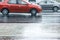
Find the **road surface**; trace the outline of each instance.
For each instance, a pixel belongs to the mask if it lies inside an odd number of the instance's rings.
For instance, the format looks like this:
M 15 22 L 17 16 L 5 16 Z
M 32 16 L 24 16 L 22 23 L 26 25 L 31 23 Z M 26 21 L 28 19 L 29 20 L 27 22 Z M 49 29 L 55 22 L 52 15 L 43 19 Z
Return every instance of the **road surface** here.
M 4 16 L 6 17 L 3 17 L 1 13 L 0 18 L 0 23 L 1 21 L 0 26 L 0 40 L 60 40 L 60 12 L 44 11 L 42 13 L 42 17 L 38 15 L 37 17 L 31 17 L 30 14 L 10 14 L 9 17 Z
M 43 12 L 39 14 L 35 17 L 31 17 L 30 15 L 32 14 L 24 13 L 11 13 L 10 12 L 9 17 L 4 16 L 3 18 L 3 16 L 0 12 L 0 23 L 60 23 L 60 11 L 58 12 L 47 11 L 43 11 Z M 41 16 L 40 17 L 40 15 L 41 15 Z

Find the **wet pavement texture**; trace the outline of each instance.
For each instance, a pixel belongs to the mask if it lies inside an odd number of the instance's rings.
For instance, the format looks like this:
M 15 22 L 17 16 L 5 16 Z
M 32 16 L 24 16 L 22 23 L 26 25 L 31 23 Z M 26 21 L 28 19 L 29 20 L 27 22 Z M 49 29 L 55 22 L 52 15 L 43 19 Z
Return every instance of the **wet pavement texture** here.
M 41 23 L 42 24 L 38 23 L 39 24 L 35 23 L 37 24 L 33 23 L 26 24 L 28 23 L 24 24 L 26 23 L 17 23 L 19 24 L 15 23 L 16 24 L 11 23 L 13 24 L 7 23 L 2 24 L 4 25 L 0 24 L 1 28 L 0 26 L 0 40 L 60 40 L 60 24 L 58 23 L 45 23 L 47 24 Z M 8 25 L 7 26 L 7 24 L 8 24 Z
M 0 15 L 0 40 L 60 40 L 60 11 L 58 12 L 47 11 L 43 11 L 41 14 L 43 15 L 41 16 L 39 15 L 35 17 L 31 17 L 30 14 L 24 14 L 26 13 L 22 14 L 16 13 L 17 14 L 13 13 L 10 13 L 9 17 L 4 16 L 4 18 L 1 13 Z
M 32 14 L 24 13 L 11 13 L 10 12 L 9 17 L 4 16 L 4 18 L 1 13 L 0 15 L 0 23 L 60 23 L 60 11 L 58 12 L 47 11 L 43 11 L 43 12 L 39 14 L 38 13 L 36 17 L 31 17 L 30 15 Z

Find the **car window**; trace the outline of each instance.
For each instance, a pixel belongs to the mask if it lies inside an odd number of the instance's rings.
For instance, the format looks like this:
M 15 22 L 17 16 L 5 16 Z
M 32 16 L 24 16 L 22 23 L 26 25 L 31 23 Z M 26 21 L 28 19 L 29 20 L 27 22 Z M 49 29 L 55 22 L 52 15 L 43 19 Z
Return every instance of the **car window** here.
M 39 3 L 44 4 L 48 3 L 46 2 L 48 1 L 42 1 Z
M 9 0 L 8 4 L 9 3 L 12 4 L 16 4 L 16 1 L 18 0 Z
M 29 2 L 36 2 L 36 0 L 29 0 Z
M 0 2 L 4 2 L 4 0 L 0 0 Z
M 55 3 L 53 1 L 49 1 L 46 3 Z
M 28 4 L 26 2 L 22 1 L 18 1 L 18 4 Z
M 0 0 L 1 3 L 2 0 Z

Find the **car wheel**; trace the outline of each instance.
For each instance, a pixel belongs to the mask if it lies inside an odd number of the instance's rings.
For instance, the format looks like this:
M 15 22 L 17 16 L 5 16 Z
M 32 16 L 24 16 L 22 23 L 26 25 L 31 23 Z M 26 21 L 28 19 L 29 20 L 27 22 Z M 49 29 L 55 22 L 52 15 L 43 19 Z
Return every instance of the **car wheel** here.
M 9 9 L 4 9 L 1 11 L 4 17 L 5 15 L 8 16 L 9 11 L 7 10 Z
M 33 9 L 29 12 L 31 12 L 31 16 L 36 16 L 37 14 L 37 10 L 35 9 Z
M 53 12 L 58 12 L 58 7 L 54 7 L 53 10 Z

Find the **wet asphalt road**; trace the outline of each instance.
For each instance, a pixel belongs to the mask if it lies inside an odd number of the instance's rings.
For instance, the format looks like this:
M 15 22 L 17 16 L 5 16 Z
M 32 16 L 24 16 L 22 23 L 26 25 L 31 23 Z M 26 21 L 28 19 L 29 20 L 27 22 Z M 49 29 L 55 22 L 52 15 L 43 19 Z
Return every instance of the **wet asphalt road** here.
M 60 24 L 58 23 L 44 23 L 46 24 L 42 23 L 37 23 L 39 24 L 35 23 L 37 24 L 33 23 L 3 23 L 5 24 L 1 23 L 0 26 L 0 40 L 60 40 Z M 3 25 L 2 26 L 2 24 L 3 24 Z
M 0 15 L 0 40 L 60 40 L 60 10 L 59 12 L 45 11 L 44 11 L 40 14 L 42 14 L 42 16 L 38 15 L 35 17 L 31 17 L 30 14 L 18 14 L 12 13 L 8 16 L 10 17 L 5 17 L 7 16 L 3 17 L 1 13 Z M 10 25 L 10 23 L 11 23 L 11 24 Z M 36 24 L 35 25 L 35 23 L 36 23 Z
M 38 13 L 36 17 L 31 17 L 30 15 L 32 14 L 24 13 L 11 13 L 10 12 L 9 17 L 4 16 L 4 18 L 1 13 L 0 15 L 0 23 L 60 23 L 60 11 L 58 12 L 54 12 L 50 11 L 46 10 L 48 11 L 43 11 L 43 12 L 39 14 Z M 40 17 L 40 15 L 41 15 L 41 16 Z

